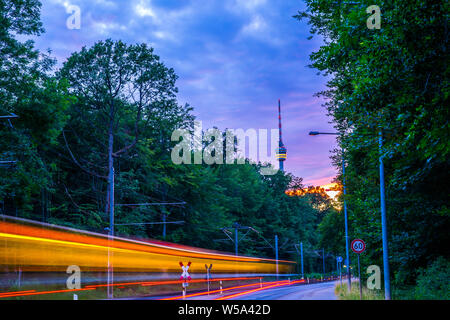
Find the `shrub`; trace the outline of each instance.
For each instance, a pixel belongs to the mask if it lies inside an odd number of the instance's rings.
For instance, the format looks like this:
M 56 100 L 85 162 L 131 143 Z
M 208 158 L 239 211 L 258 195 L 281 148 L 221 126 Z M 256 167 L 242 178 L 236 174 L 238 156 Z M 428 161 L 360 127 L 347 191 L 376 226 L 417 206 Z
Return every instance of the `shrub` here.
M 449 261 L 443 257 L 439 257 L 426 269 L 421 269 L 416 283 L 415 296 L 416 299 L 429 300 L 450 300 L 450 261 Z

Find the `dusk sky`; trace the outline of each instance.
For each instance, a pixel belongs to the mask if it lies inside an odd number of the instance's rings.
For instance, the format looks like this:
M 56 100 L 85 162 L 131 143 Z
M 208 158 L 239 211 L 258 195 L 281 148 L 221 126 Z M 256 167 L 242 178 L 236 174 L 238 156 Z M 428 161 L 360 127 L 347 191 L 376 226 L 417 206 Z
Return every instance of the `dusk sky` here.
M 336 172 L 331 163 L 329 151 L 336 147 L 335 136 L 307 136 L 310 130 L 330 131 L 334 130 L 320 99 L 312 95 L 325 88 L 326 79 L 308 66 L 310 53 L 316 50 L 322 44 L 318 37 L 308 41 L 309 27 L 305 21 L 301 22 L 291 17 L 306 6 L 301 0 L 134 0 L 124 1 L 110 0 L 43 0 L 41 18 L 46 32 L 35 40 L 38 48 L 42 50 L 50 49 L 60 64 L 73 52 L 107 38 L 132 44 L 144 42 L 155 48 L 155 52 L 168 67 L 173 67 L 179 78 L 177 85 L 179 91 L 178 100 L 180 104 L 189 103 L 194 109 L 195 116 L 202 121 L 204 129 L 212 127 L 239 129 L 274 129 L 278 127 L 277 102 L 281 98 L 283 126 L 283 140 L 288 152 L 285 170 L 303 178 L 306 185 L 322 185 L 330 183 Z M 81 29 L 67 29 L 66 22 L 70 15 L 65 9 L 70 5 L 77 5 L 81 10 Z

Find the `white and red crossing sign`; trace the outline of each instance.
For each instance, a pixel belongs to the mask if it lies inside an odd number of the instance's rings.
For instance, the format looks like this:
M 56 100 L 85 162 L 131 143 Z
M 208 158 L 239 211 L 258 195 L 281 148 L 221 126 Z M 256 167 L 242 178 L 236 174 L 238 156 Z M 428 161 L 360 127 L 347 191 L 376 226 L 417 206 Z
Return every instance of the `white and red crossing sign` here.
M 191 264 L 190 260 L 186 266 L 184 266 L 182 262 L 179 262 L 179 263 L 181 267 L 183 272 L 180 278 L 180 280 L 191 280 L 191 278 L 189 274 L 188 270 Z
M 365 251 L 366 245 L 364 241 L 360 239 L 354 239 L 351 243 L 351 248 L 354 253 L 359 254 Z

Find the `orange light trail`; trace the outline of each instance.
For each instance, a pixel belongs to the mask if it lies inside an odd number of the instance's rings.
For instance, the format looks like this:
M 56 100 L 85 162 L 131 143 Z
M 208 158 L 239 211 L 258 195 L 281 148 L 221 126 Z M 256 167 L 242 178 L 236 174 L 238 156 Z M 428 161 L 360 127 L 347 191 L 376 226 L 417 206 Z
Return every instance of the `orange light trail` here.
M 165 245 L 145 242 L 117 237 L 113 237 L 110 241 L 106 235 L 78 230 L 72 230 L 68 228 L 59 228 L 59 230 L 54 226 L 48 227 L 38 226 L 40 227 L 19 224 L 4 221 L 0 221 L 0 233 L 11 236 L 11 235 L 31 237 L 33 239 L 48 239 L 74 243 L 92 245 L 105 248 L 110 247 L 118 249 L 126 249 L 153 253 L 173 255 L 189 257 L 206 258 L 223 260 L 244 261 L 276 261 L 272 259 L 238 256 L 221 253 L 215 253 L 200 251 L 196 248 L 178 248 L 175 244 L 169 245 Z M 293 263 L 290 261 L 278 260 L 281 262 Z
M 6 292 L 0 293 L 0 298 L 4 296 L 8 296 L 12 294 L 18 294 L 25 293 L 34 292 L 37 290 L 27 290 L 25 291 L 20 291 L 10 292 Z
M 55 276 L 60 277 L 62 272 L 66 272 L 68 266 L 77 265 L 83 273 L 93 272 L 98 273 L 106 273 L 110 265 L 115 272 L 166 274 L 181 272 L 179 262 L 190 263 L 189 273 L 194 274 L 205 274 L 204 264 L 213 265 L 215 274 L 221 278 L 210 279 L 210 282 L 259 279 L 262 275 L 271 274 L 277 271 L 277 261 L 272 259 L 242 256 L 237 256 L 227 253 L 167 243 L 156 243 L 139 240 L 116 237 L 109 238 L 107 235 L 47 224 L 29 220 L 0 215 L 0 272 L 18 271 L 24 274 L 32 272 L 43 272 L 50 273 L 43 278 L 42 285 L 45 285 L 45 280 Z M 31 290 L 4 292 L 0 292 L 0 298 L 37 295 L 78 291 L 94 290 L 98 288 L 112 286 L 121 288 L 134 285 L 149 286 L 180 284 L 185 281 L 176 278 L 172 280 L 162 280 L 85 285 L 80 289 L 49 291 L 49 287 L 37 288 Z M 282 274 L 291 274 L 295 268 L 295 262 L 282 260 L 278 260 L 278 271 Z M 204 283 L 209 280 L 195 278 L 189 283 Z M 231 274 L 235 274 L 237 278 L 227 278 Z
M 30 295 L 30 293 L 37 294 L 46 294 L 64 292 L 84 290 L 93 290 L 100 287 L 117 286 L 120 288 L 125 288 L 124 286 L 132 285 L 151 286 L 171 284 L 180 284 L 184 282 L 183 280 L 167 280 L 169 281 L 137 282 L 123 283 L 107 284 L 91 285 L 87 285 L 82 289 L 65 290 L 49 291 L 36 292 L 36 290 L 17 291 L 11 292 L 6 292 L 0 293 L 0 298 L 6 297 L 10 297 Z M 252 280 L 259 279 L 259 277 L 239 277 L 237 278 L 223 278 L 211 279 L 210 282 L 217 281 L 248 280 Z M 203 279 L 190 280 L 189 283 L 197 283 L 206 282 L 209 280 Z
M 280 283 L 272 285 L 267 286 L 262 288 L 253 289 L 253 290 L 246 291 L 239 293 L 226 296 L 217 298 L 213 300 L 225 300 L 241 296 L 264 290 L 267 289 L 273 288 L 286 285 L 292 285 L 292 284 L 304 282 L 306 280 L 297 280 L 295 281 L 284 283 Z
M 159 299 L 160 300 L 177 300 L 185 298 L 193 297 L 198 296 L 225 291 L 247 287 L 260 285 L 260 283 L 253 283 L 255 284 L 250 284 L 238 286 L 227 288 L 220 290 L 221 289 L 214 290 L 191 294 L 183 296 L 179 296 L 167 298 Z M 280 283 L 280 281 L 274 281 L 270 282 L 266 282 L 262 284 Z M 284 280 L 283 282 L 287 281 L 288 280 Z
M 89 288 L 93 288 L 113 286 L 124 286 L 133 285 L 150 286 L 170 284 L 180 284 L 184 282 L 183 280 L 167 280 L 165 281 L 149 281 L 139 282 L 121 283 L 109 284 L 87 285 L 84 287 Z M 243 280 L 250 280 L 259 279 L 259 277 L 238 277 L 234 278 L 223 278 L 209 279 L 210 282 L 223 280 L 221 281 Z M 205 282 L 209 281 L 205 279 L 193 279 L 195 280 L 190 280 L 189 283 L 195 283 Z
M 108 257 L 111 257 L 114 270 L 125 272 L 176 272 L 180 272 L 179 261 L 192 262 L 190 273 L 204 273 L 204 264 L 213 264 L 216 273 L 275 273 L 276 265 L 275 260 L 263 258 L 230 255 L 230 254 L 187 247 L 180 248 L 175 244 L 158 244 L 116 237 L 109 239 L 106 235 L 39 223 L 31 221 L 16 219 L 0 215 L 0 267 L 19 268 L 24 272 L 65 272 L 68 265 L 78 265 L 83 272 L 92 272 L 107 271 Z M 295 262 L 290 261 L 278 260 L 280 273 L 291 273 L 295 266 Z
M 167 281 L 156 283 L 150 283 L 144 284 L 141 286 L 150 286 L 164 284 L 180 284 L 186 281 L 182 280 L 175 280 L 173 281 Z M 242 278 L 225 278 L 211 279 L 208 281 L 212 282 L 216 281 L 216 282 L 221 280 L 223 281 L 242 280 L 246 280 L 259 279 L 259 277 L 249 278 L 244 278 L 240 277 Z M 203 279 L 192 279 L 194 280 L 189 280 L 188 283 L 199 283 L 206 282 L 209 280 Z
M 24 293 L 4 295 L 0 296 L 0 298 L 9 297 L 23 296 L 34 295 L 49 294 L 53 293 L 57 293 L 72 292 L 79 291 L 94 290 L 94 288 L 85 288 L 83 289 L 74 289 L 58 290 L 50 291 L 32 292 Z M 34 290 L 29 290 L 32 291 L 36 291 Z

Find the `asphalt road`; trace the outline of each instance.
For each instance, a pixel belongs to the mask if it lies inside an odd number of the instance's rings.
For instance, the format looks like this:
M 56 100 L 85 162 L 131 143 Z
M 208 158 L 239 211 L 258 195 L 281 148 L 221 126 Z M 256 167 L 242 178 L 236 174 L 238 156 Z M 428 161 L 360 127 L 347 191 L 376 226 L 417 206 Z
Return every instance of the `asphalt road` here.
M 295 285 L 283 287 L 272 288 L 248 294 L 234 298 L 233 300 L 335 300 L 337 299 L 334 293 L 336 282 L 326 282 L 324 283 L 318 283 L 306 285 Z
M 259 291 L 228 298 L 226 296 L 230 296 L 246 292 L 255 288 L 242 289 L 229 291 L 222 294 L 199 295 L 192 297 L 188 297 L 184 300 L 214 300 L 218 298 L 227 298 L 227 300 L 337 300 L 334 291 L 335 286 L 339 281 L 331 281 L 333 282 L 328 282 L 309 284 L 297 284 L 264 289 Z M 160 299 L 165 297 L 140 297 L 132 299 Z
M 121 300 L 158 300 L 162 299 L 179 300 L 261 300 L 337 300 L 334 290 L 339 281 L 322 282 L 310 284 L 295 284 L 285 285 L 269 288 L 260 289 L 258 285 L 249 287 L 229 290 L 224 290 L 223 295 L 216 292 L 209 294 L 205 291 L 187 292 L 187 296 L 184 298 L 180 295 L 148 296 L 137 296 L 125 298 L 118 298 Z

